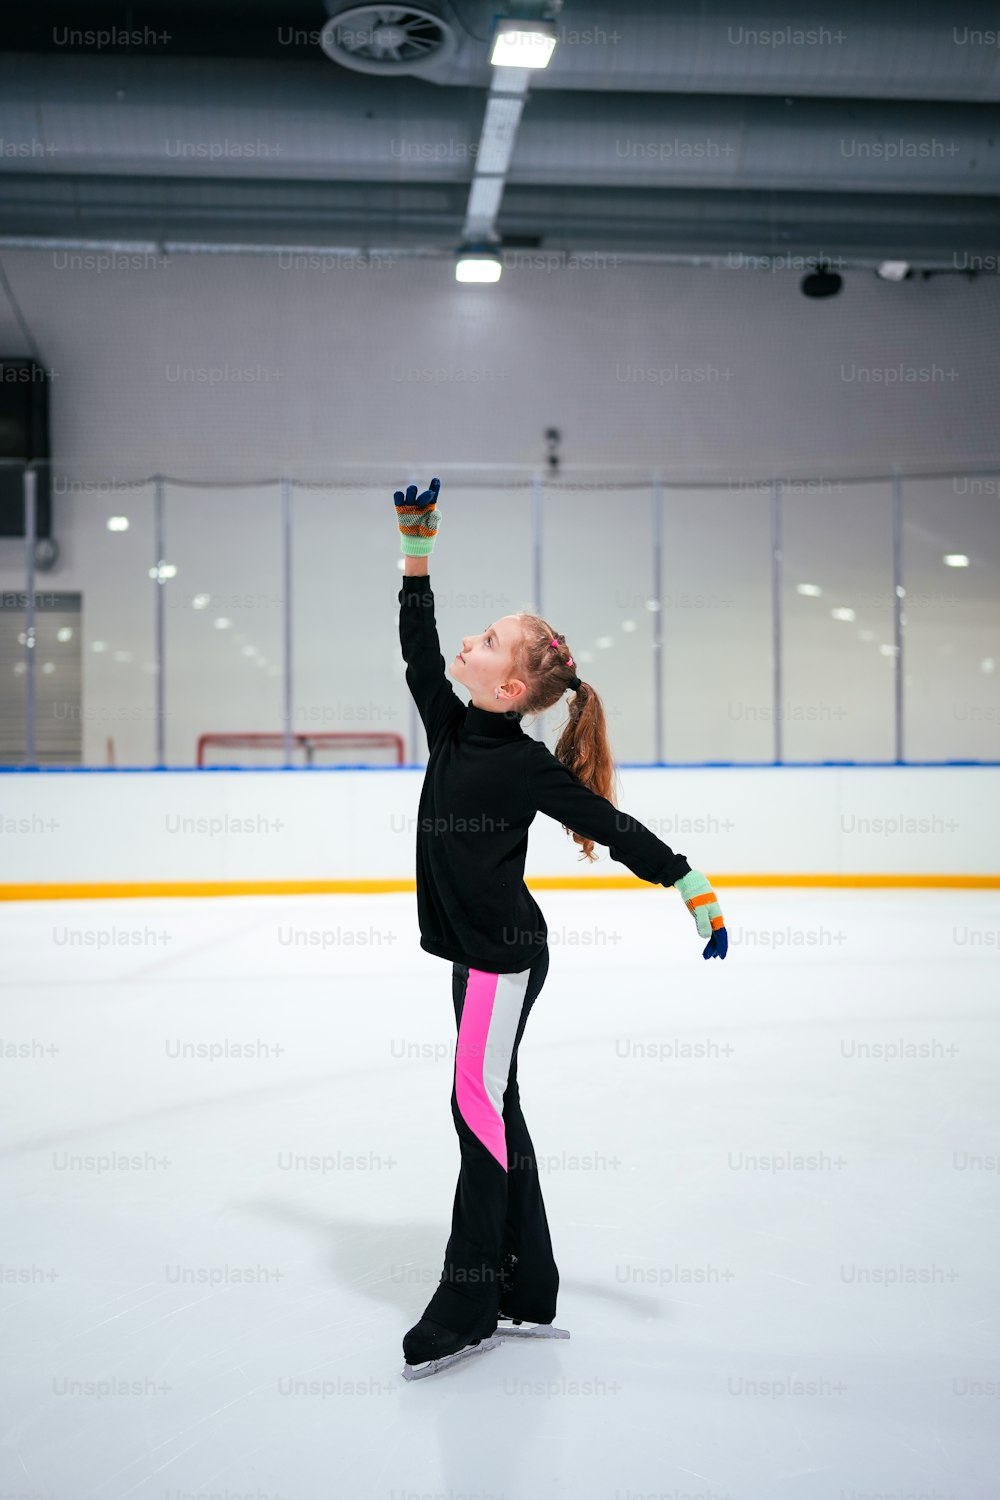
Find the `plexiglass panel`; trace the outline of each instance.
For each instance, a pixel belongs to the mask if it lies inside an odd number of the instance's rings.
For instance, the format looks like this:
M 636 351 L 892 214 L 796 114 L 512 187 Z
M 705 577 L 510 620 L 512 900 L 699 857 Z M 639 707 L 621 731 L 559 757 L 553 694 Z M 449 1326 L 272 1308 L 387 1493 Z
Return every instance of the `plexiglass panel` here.
M 718 760 L 771 761 L 773 741 L 770 486 L 737 485 L 723 489 L 664 490 L 663 559 L 663 669 L 666 761 L 671 762 Z
M 166 624 L 166 765 L 194 765 L 198 735 L 207 732 L 278 732 L 282 726 L 282 652 L 284 596 L 281 496 L 278 485 L 249 489 L 205 489 L 169 484 L 165 496 L 165 578 L 163 583 Z
M 1000 759 L 1000 477 L 963 476 L 934 480 L 906 480 L 903 485 L 905 604 L 904 664 L 906 677 L 905 758 L 910 759 Z
M 657 754 L 657 684 L 660 694 L 664 761 L 771 761 L 777 712 L 784 761 L 893 760 L 895 751 L 892 483 L 781 482 L 781 705 L 774 705 L 771 484 L 662 490 L 660 567 L 656 569 L 654 485 L 577 475 L 544 480 L 540 490 L 541 598 L 535 599 L 536 524 L 531 473 L 510 471 L 485 484 L 478 475 L 442 476 L 440 538 L 431 561 L 442 653 L 449 664 L 466 635 L 519 610 L 541 612 L 568 640 L 581 672 L 602 694 L 618 763 L 650 763 Z M 281 734 L 284 705 L 285 590 L 281 485 L 214 488 L 164 484 L 164 557 L 157 559 L 154 484 L 85 481 L 60 473 L 52 481 L 54 533 L 67 539 L 55 569 L 36 573 L 35 590 L 57 599 L 38 626 L 42 652 L 36 659 L 36 761 L 46 765 L 133 766 L 156 765 L 157 600 L 163 600 L 166 765 L 193 766 L 199 735 L 210 732 Z M 292 729 L 298 733 L 387 733 L 402 736 L 408 763 L 424 763 L 427 746 L 406 686 L 398 638 L 398 595 L 402 570 L 392 489 L 430 482 L 431 470 L 385 482 L 292 484 Z M 904 760 L 1000 759 L 1000 476 L 902 481 Z M 15 541 L 6 552 L 0 668 L 9 680 L 0 700 L 4 758 L 20 764 L 25 741 L 24 548 Z M 561 704 L 527 729 L 553 748 L 567 716 Z M 220 756 L 229 764 L 282 764 L 280 750 Z M 393 749 L 356 755 L 358 763 L 391 764 Z
M 154 625 L 155 581 L 151 574 L 155 564 L 152 485 L 133 485 L 121 479 L 94 482 L 63 473 L 53 479 L 53 503 L 57 537 L 72 537 L 71 547 L 61 549 L 58 575 L 80 593 L 82 693 L 76 706 L 68 694 L 61 711 L 80 714 L 82 763 L 87 766 L 149 766 L 155 761 L 156 670 Z
M 654 752 L 654 690 L 652 536 L 651 490 L 648 485 L 627 488 L 567 482 L 544 487 L 542 616 L 565 637 L 579 676 L 592 684 L 603 700 L 613 755 L 617 763 L 651 762 Z M 543 717 L 543 738 L 552 749 L 567 718 L 570 693 Z
M 781 484 L 783 701 L 780 709 L 784 760 L 894 760 L 894 590 L 892 548 L 892 497 L 890 485 L 818 481 L 808 484 Z

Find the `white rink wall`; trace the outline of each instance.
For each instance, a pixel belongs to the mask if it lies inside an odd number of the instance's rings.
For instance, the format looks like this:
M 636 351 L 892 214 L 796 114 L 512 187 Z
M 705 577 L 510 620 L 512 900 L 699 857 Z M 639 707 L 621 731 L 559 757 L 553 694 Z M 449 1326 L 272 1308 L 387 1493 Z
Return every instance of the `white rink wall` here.
M 376 770 L 161 772 L 11 772 L 0 775 L 0 883 L 13 895 L 22 885 L 77 883 L 412 880 L 416 823 L 423 769 Z M 1000 765 L 943 767 L 775 767 L 621 768 L 619 805 L 720 882 L 727 875 L 996 875 L 1000 867 Z M 599 845 L 597 863 L 588 865 L 558 823 L 540 814 L 532 825 L 526 876 L 578 880 L 630 874 Z

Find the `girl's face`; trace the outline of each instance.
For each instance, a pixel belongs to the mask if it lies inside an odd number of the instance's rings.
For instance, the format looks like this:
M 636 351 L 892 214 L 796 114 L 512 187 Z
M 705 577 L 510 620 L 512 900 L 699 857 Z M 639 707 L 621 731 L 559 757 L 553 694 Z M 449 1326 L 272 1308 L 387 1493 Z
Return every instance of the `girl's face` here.
M 524 699 L 526 687 L 522 680 L 512 677 L 513 648 L 521 632 L 517 616 L 509 615 L 493 623 L 481 633 L 463 636 L 461 650 L 450 663 L 449 670 L 454 679 L 469 689 L 474 705 L 488 711 L 520 711 L 519 704 Z

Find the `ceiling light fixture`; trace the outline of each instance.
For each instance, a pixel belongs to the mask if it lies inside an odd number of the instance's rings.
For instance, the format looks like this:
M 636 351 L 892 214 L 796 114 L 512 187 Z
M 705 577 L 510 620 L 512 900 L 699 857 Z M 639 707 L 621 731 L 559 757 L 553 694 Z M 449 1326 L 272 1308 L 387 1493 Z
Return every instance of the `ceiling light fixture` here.
M 548 66 L 555 48 L 557 36 L 555 25 L 549 21 L 506 18 L 497 23 L 490 61 L 493 66 L 535 69 L 542 69 Z
M 496 248 L 484 245 L 462 245 L 457 253 L 455 267 L 455 280 L 462 283 L 494 283 L 499 280 L 502 272 L 502 263 Z

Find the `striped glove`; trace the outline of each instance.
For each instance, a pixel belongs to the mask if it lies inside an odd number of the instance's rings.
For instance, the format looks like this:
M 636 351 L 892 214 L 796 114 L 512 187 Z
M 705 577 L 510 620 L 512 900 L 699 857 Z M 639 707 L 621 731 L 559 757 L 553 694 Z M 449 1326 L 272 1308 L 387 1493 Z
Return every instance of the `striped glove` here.
M 710 939 L 703 952 L 703 958 L 726 957 L 728 946 L 728 938 L 722 914 L 714 892 L 705 874 L 692 868 L 689 873 L 674 883 L 695 919 L 699 936 Z
M 418 497 L 416 484 L 409 485 L 405 494 L 397 489 L 394 496 L 397 517 L 401 538 L 401 550 L 404 555 L 415 556 L 427 556 L 433 551 L 441 513 L 435 508 L 441 483 L 438 478 L 432 478 L 429 489 Z

